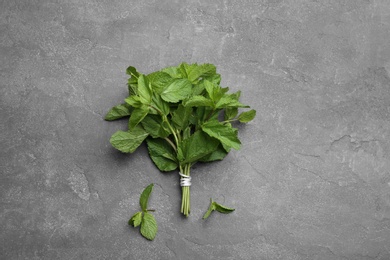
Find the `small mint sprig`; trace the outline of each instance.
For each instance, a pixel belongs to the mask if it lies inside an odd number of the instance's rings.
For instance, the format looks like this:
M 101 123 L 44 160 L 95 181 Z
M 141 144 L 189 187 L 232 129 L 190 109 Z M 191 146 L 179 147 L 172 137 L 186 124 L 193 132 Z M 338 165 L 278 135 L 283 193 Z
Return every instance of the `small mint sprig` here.
M 148 209 L 148 201 L 151 193 L 153 189 L 154 184 L 152 183 L 145 188 L 141 194 L 139 203 L 142 210 L 136 213 L 132 216 L 128 222 L 128 224 L 134 227 L 140 226 L 140 231 L 142 235 L 143 236 L 147 239 L 152 241 L 155 237 L 158 230 L 157 222 L 156 221 L 153 215 L 148 212 L 154 211 L 156 211 L 152 209 Z
M 215 210 L 221 213 L 227 214 L 233 212 L 235 209 L 224 206 L 215 202 L 210 198 L 210 205 L 206 213 L 204 214 L 203 219 L 207 219 L 214 210 Z

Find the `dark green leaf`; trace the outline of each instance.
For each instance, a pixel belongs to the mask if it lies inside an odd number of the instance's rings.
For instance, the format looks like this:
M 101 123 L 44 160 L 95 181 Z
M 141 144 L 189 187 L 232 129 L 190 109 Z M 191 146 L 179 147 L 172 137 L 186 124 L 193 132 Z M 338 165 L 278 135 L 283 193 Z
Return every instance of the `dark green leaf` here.
M 155 237 L 158 230 L 157 223 L 153 215 L 147 212 L 146 211 L 143 215 L 142 223 L 141 226 L 140 231 L 143 236 L 149 240 L 153 240 Z
M 184 107 L 181 103 L 173 113 L 172 120 L 178 129 L 182 130 L 186 128 L 188 124 L 189 118 L 192 112 L 192 108 L 190 107 Z
M 150 138 L 146 140 L 147 142 L 150 157 L 154 163 L 160 171 L 170 171 L 175 170 L 178 166 L 179 165 L 175 162 L 176 160 L 174 149 L 171 147 L 167 141 L 159 138 L 155 139 L 150 139 Z
M 149 107 L 145 105 L 142 106 L 134 109 L 130 117 L 128 126 L 131 131 L 134 127 L 135 127 L 145 118 L 149 111 Z
M 210 162 L 219 160 L 223 160 L 225 158 L 228 153 L 223 147 L 222 145 L 219 145 L 216 150 L 209 154 L 199 159 L 199 161 L 204 162 Z
M 133 95 L 137 94 L 138 82 L 138 78 L 140 74 L 137 71 L 134 67 L 131 66 L 127 68 L 126 73 L 131 76 L 128 80 L 128 85 L 129 95 Z
M 216 139 L 210 137 L 206 134 L 201 131 L 197 131 L 188 138 L 182 141 L 179 145 L 180 152 L 182 163 L 189 163 L 194 162 L 203 157 L 213 152 L 217 147 L 219 143 Z M 179 149 L 178 152 L 179 154 Z
M 162 91 L 161 96 L 162 99 L 168 102 L 175 103 L 179 102 L 179 101 L 184 99 L 190 95 L 192 86 L 191 82 L 186 79 L 176 79 Z
M 168 115 L 170 111 L 169 103 L 165 102 L 158 93 L 153 93 L 152 97 L 152 101 L 151 105 L 156 108 L 164 115 Z M 156 114 L 159 114 L 159 112 L 152 109 L 151 111 Z
M 136 227 L 140 225 L 142 221 L 142 212 L 138 212 L 136 213 L 132 216 L 128 222 L 128 224 L 134 227 Z
M 252 109 L 252 110 L 247 111 L 242 113 L 238 116 L 238 120 L 242 123 L 246 123 L 252 120 L 253 120 L 256 115 L 256 111 Z
M 239 107 L 248 108 L 249 106 L 243 104 L 238 101 L 236 96 L 233 94 L 226 94 L 222 96 L 220 100 L 216 103 L 216 107 L 218 108 L 235 107 Z
M 139 79 L 138 78 L 140 74 L 141 73 L 138 73 L 135 67 L 131 66 L 129 66 L 126 71 L 126 73 L 132 77 L 134 77 L 135 79 Z
M 224 118 L 226 120 L 231 120 L 235 118 L 237 116 L 238 112 L 238 108 L 236 107 L 228 107 L 225 109 Z
M 229 147 L 231 147 L 237 150 L 241 149 L 240 148 L 240 144 L 241 144 L 237 136 L 237 131 L 232 128 L 231 126 L 224 124 L 222 124 L 216 120 L 211 120 L 207 122 L 206 122 L 201 126 L 203 131 L 207 133 L 208 135 L 217 139 L 223 144 Z
M 159 137 L 163 138 L 167 137 L 170 133 L 168 129 L 164 128 L 164 125 L 161 116 L 157 115 L 147 115 L 141 122 L 142 125 L 146 132 L 148 132 L 153 138 L 157 138 Z
M 127 153 L 132 153 L 138 148 L 148 135 L 148 134 L 143 128 L 138 126 L 137 128 L 136 126 L 133 130 L 126 132 L 122 131 L 118 131 L 112 135 L 110 141 L 111 145 L 122 152 Z
M 227 214 L 233 212 L 235 209 L 224 206 L 215 202 L 212 203 L 215 205 L 215 210 L 221 213 Z
M 123 117 L 128 116 L 131 114 L 132 108 L 127 104 L 122 104 L 112 107 L 106 115 L 104 119 L 108 121 L 110 121 L 118 119 Z
M 148 208 L 148 201 L 151 193 L 153 189 L 154 184 L 153 183 L 149 185 L 143 190 L 143 191 L 140 197 L 140 201 L 139 201 L 142 211 L 146 212 L 146 211 Z

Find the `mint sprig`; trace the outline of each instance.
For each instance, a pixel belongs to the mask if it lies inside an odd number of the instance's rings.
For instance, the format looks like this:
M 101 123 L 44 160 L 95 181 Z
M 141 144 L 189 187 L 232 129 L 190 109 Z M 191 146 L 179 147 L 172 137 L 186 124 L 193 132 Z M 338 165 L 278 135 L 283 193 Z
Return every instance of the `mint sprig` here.
M 215 202 L 210 198 L 210 205 L 206 213 L 204 214 L 203 219 L 207 219 L 214 210 L 215 212 L 215 210 L 221 213 L 227 214 L 233 212 L 235 209 L 224 206 Z
M 241 149 L 241 143 L 238 137 L 238 129 L 233 126 L 233 122 L 246 123 L 254 119 L 257 113 L 254 109 L 239 113 L 239 109 L 250 108 L 239 101 L 242 92 L 229 93 L 229 89 L 220 86 L 221 78 L 213 64 L 191 64 L 183 63 L 178 66 L 170 67 L 148 74 L 143 74 L 137 71 L 135 67 L 130 66 L 126 71 L 129 76 L 128 83 L 129 94 L 122 103 L 112 108 L 104 118 L 109 121 L 129 116 L 128 131 L 119 131 L 113 134 L 110 140 L 112 146 L 124 153 L 133 153 L 146 140 L 150 157 L 160 171 L 166 172 L 178 169 L 182 175 L 189 176 L 192 166 L 198 162 L 210 162 L 218 160 L 223 160 L 232 148 L 236 150 Z M 190 212 L 190 186 L 183 186 L 181 212 L 187 217 Z
M 157 223 L 153 215 L 148 212 L 155 211 L 152 209 L 148 209 L 148 201 L 151 193 L 153 189 L 154 184 L 149 184 L 143 191 L 140 197 L 140 199 L 139 203 L 142 210 L 136 213 L 132 216 L 128 222 L 128 224 L 134 227 L 136 227 L 140 226 L 140 231 L 143 236 L 147 239 L 152 241 L 155 237 L 157 233 L 158 229 Z

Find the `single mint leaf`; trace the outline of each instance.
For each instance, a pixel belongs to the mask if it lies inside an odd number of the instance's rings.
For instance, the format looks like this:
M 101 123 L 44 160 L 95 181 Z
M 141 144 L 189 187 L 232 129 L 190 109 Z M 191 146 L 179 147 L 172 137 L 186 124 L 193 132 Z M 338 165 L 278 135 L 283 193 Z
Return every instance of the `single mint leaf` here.
M 138 73 L 135 67 L 131 66 L 129 66 L 126 71 L 126 73 L 132 77 L 134 77 L 135 79 L 139 79 L 138 78 L 140 74 L 141 73 Z
M 253 120 L 256 115 L 256 110 L 253 109 L 245 112 L 242 112 L 238 117 L 239 122 L 244 123 L 246 123 L 252 120 Z
M 249 106 L 243 104 L 238 101 L 238 98 L 236 94 L 224 94 L 216 104 L 217 109 L 218 108 L 235 107 L 249 108 Z
M 192 85 L 190 81 L 186 79 L 177 79 L 174 81 L 162 91 L 161 96 L 162 99 L 168 102 L 175 103 L 176 103 L 188 97 L 191 93 Z
M 210 200 L 210 205 L 207 211 L 203 217 L 203 219 L 207 219 L 214 210 L 215 210 L 221 213 L 227 214 L 233 212 L 235 209 L 224 206 L 216 202 L 214 202 L 211 198 Z
M 131 131 L 134 128 L 145 118 L 149 111 L 149 107 L 145 105 L 140 106 L 142 107 L 136 108 L 134 109 L 130 117 L 128 127 Z
M 215 74 L 216 74 L 216 67 L 212 64 L 203 64 L 199 65 L 195 63 L 193 64 L 182 63 L 180 66 L 180 70 L 184 76 L 185 75 L 191 82 L 195 82 L 201 77 L 209 77 Z
M 213 202 L 214 206 L 215 206 L 215 210 L 221 213 L 227 214 L 233 212 L 235 209 L 224 206 L 215 202 Z
M 152 101 L 151 105 L 153 108 L 149 110 L 151 111 L 149 112 L 156 114 L 160 114 L 160 112 L 164 115 L 168 115 L 170 111 L 170 108 L 169 103 L 168 103 L 162 99 L 160 95 L 156 93 L 153 93 L 152 97 Z M 154 108 L 157 108 L 157 110 L 155 109 Z
M 227 124 L 222 124 L 216 120 L 211 120 L 207 122 L 206 122 L 201 126 L 203 131 L 208 134 L 208 135 L 217 139 L 225 146 L 231 147 L 237 150 L 241 149 L 240 148 L 241 143 L 237 136 L 237 131 Z
M 140 201 L 139 201 L 142 211 L 146 212 L 147 211 L 148 201 L 151 193 L 153 189 L 154 184 L 152 183 L 153 184 L 148 185 L 143 191 L 140 197 Z
M 126 153 L 132 153 L 138 148 L 148 135 L 148 133 L 141 127 L 136 127 L 130 131 L 126 132 L 122 131 L 118 131 L 112 135 L 110 141 L 111 145 L 120 151 Z
M 185 101 L 184 101 L 183 105 L 187 107 L 198 107 L 202 106 L 206 107 L 213 107 L 214 105 L 213 101 L 212 100 L 205 97 L 204 96 L 196 95 L 197 96 L 192 96 L 192 97 Z
M 142 106 L 144 105 L 142 103 L 139 96 L 132 95 L 128 97 L 125 100 L 126 103 L 132 107 L 137 108 L 141 107 Z
M 157 233 L 158 229 L 157 223 L 153 215 L 147 212 L 144 212 L 141 225 L 140 231 L 143 236 L 149 240 L 153 240 L 155 237 Z
M 171 84 L 174 80 L 168 73 L 161 71 L 157 71 L 147 75 L 147 78 L 151 84 L 152 88 L 153 91 L 159 94 L 162 92 L 164 88 Z
M 205 80 L 204 83 L 205 88 L 211 100 L 215 103 L 217 103 L 221 98 L 223 96 L 225 91 L 219 86 L 207 80 Z
M 132 216 L 128 222 L 128 224 L 134 227 L 136 227 L 140 225 L 142 221 L 142 212 L 138 212 L 136 213 Z
M 159 137 L 163 138 L 167 137 L 170 133 L 164 126 L 161 116 L 157 115 L 147 115 L 141 122 L 142 125 L 145 131 L 149 133 L 153 138 L 157 138 Z
M 168 74 L 173 78 L 180 79 L 178 78 L 183 78 L 183 77 L 178 67 L 168 67 L 163 69 L 162 68 L 162 72 L 164 72 Z
M 140 98 L 141 103 L 147 105 L 149 105 L 151 102 L 152 92 L 151 87 L 149 82 L 145 76 L 141 74 L 138 79 L 138 94 Z
M 203 219 L 207 219 L 210 215 L 212 212 L 213 211 L 215 210 L 215 206 L 212 199 L 210 197 L 210 204 L 208 209 L 206 213 L 204 214 Z
M 176 161 L 175 151 L 174 150 L 169 144 L 166 140 L 158 138 L 156 139 L 152 139 L 148 138 L 146 141 L 147 143 L 149 154 L 152 160 L 159 170 L 164 172 L 169 171 L 175 170 L 178 166 L 177 162 Z
M 110 121 L 122 118 L 131 114 L 132 108 L 127 104 L 122 104 L 112 107 L 106 115 L 104 119 L 108 121 Z

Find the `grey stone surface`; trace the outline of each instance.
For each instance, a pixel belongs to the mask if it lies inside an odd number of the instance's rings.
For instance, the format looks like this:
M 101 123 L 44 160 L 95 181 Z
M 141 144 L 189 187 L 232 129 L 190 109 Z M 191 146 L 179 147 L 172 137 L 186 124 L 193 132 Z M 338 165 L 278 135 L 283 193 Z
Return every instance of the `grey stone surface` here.
M 2 0 L 0 4 L 0 87 L 1 109 L 0 140 L 1 144 L 0 173 L 0 259 L 314 259 L 318 260 L 339 259 L 390 259 L 390 1 L 285 1 L 279 0 L 155 1 L 96 1 Z M 126 92 L 126 67 L 132 64 L 146 73 L 182 62 L 215 63 L 222 76 L 222 85 L 243 92 L 242 99 L 258 111 L 256 120 L 240 128 L 241 151 L 232 151 L 223 162 L 195 166 L 191 191 L 192 212 L 188 220 L 179 215 L 180 191 L 177 173 L 162 174 L 153 165 L 144 146 L 131 155 L 120 154 L 109 145 L 109 138 L 115 131 L 126 127 L 126 121 L 106 122 L 103 117 L 110 107 L 122 101 Z M 151 200 L 159 227 L 155 241 L 150 242 L 141 237 L 138 230 L 127 226 L 127 220 L 138 208 L 138 198 L 142 188 L 152 182 L 156 184 Z M 206 221 L 200 220 L 211 198 L 237 209 L 230 215 L 214 214 Z

